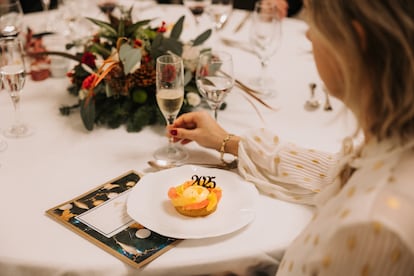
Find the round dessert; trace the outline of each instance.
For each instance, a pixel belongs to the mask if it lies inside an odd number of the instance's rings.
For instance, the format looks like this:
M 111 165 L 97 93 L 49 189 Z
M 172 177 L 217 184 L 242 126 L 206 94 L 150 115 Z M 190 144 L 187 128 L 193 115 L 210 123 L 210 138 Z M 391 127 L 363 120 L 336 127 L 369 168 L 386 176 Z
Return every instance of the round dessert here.
M 203 177 L 193 176 L 193 180 L 189 180 L 176 187 L 171 187 L 168 192 L 168 196 L 176 210 L 181 214 L 186 216 L 195 217 L 206 216 L 216 211 L 218 203 L 221 198 L 222 192 L 221 188 L 217 187 L 212 177 Z

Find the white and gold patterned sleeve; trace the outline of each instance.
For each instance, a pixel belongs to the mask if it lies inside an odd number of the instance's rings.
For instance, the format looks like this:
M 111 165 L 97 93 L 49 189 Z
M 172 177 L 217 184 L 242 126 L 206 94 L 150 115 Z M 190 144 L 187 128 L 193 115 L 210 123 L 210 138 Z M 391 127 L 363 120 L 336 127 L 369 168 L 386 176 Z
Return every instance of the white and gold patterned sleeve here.
M 315 248 L 314 253 L 311 258 L 303 266 L 303 275 L 316 276 L 347 276 L 351 275 L 372 276 L 409 276 L 414 275 L 414 255 L 411 237 L 411 244 L 392 227 L 387 227 L 382 221 L 374 221 L 367 223 L 362 223 L 355 225 L 350 225 L 341 229 L 334 235 L 324 243 L 323 247 L 319 249 Z
M 341 169 L 338 164 L 344 155 L 343 150 L 337 153 L 331 153 L 308 149 L 289 143 L 284 142 L 276 135 L 264 129 L 260 129 L 251 131 L 241 137 L 238 154 L 239 162 L 239 172 L 245 179 L 252 182 L 263 192 L 274 197 L 284 200 L 313 205 L 315 204 L 314 196 L 318 193 L 325 187 L 338 180 L 338 176 Z

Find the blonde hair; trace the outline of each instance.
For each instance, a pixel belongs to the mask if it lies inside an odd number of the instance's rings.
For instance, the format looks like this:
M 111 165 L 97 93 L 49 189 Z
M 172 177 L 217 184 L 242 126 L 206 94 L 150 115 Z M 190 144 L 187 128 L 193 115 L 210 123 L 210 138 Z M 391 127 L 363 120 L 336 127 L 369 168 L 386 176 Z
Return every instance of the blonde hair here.
M 402 140 L 413 138 L 414 134 L 414 0 L 308 0 L 307 15 L 308 21 L 318 39 L 322 40 L 333 54 L 339 65 L 344 78 L 344 101 L 347 105 L 352 106 L 361 129 L 366 133 L 380 140 L 392 137 L 396 137 Z

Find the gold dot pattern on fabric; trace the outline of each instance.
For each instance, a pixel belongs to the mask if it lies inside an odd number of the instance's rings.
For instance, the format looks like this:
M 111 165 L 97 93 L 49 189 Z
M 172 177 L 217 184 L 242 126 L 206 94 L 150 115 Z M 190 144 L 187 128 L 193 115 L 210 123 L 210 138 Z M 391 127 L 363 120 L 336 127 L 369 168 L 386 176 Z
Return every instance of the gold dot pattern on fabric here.
M 319 177 L 322 179 L 326 177 L 326 175 L 324 174 L 319 174 Z
M 312 153 L 317 152 L 313 149 L 309 149 L 308 151 Z
M 302 165 L 298 164 L 297 163 L 296 168 L 300 169 L 304 169 L 304 167 Z
M 286 172 L 284 172 L 283 171 L 282 176 L 286 177 L 290 175 Z
M 382 224 L 379 222 L 373 222 L 372 225 L 373 230 L 375 234 L 379 234 L 380 233 L 382 228 Z
M 328 255 L 326 255 L 322 260 L 322 264 L 324 268 L 328 268 L 331 264 L 331 257 Z
M 352 197 L 355 193 L 356 188 L 354 187 L 350 187 L 348 190 L 347 195 L 348 197 Z
M 373 170 L 377 170 L 381 169 L 384 165 L 384 162 L 383 161 L 380 161 L 376 162 L 373 166 Z
M 320 193 L 322 191 L 319 189 L 318 189 L 311 190 L 315 193 Z
M 290 273 L 293 269 L 294 264 L 293 261 L 291 261 L 288 268 L 288 270 Z
M 317 160 L 315 159 L 311 161 L 313 162 L 312 163 L 316 164 L 320 164 L 321 163 Z
M 299 196 L 297 195 L 293 197 L 293 199 L 298 201 L 302 199 L 302 196 Z
M 262 141 L 260 137 L 258 136 L 254 136 L 254 140 L 258 143 L 261 143 Z
M 347 240 L 347 248 L 351 251 L 355 248 L 357 244 L 357 240 L 355 236 L 353 235 L 352 235 L 348 237 Z
M 316 235 L 314 239 L 313 243 L 316 247 L 319 243 L 319 235 Z
M 400 205 L 401 205 L 399 200 L 397 198 L 393 197 L 389 197 L 388 199 L 387 197 L 386 203 L 389 208 L 396 210 L 400 209 Z
M 280 164 L 280 157 L 278 156 L 277 155 L 274 159 L 274 162 L 276 165 Z
M 293 151 L 288 152 L 292 155 L 298 155 L 298 152 L 294 151 Z
M 401 251 L 397 248 L 393 250 L 392 249 L 391 256 L 391 260 L 393 264 L 397 263 L 400 259 L 401 255 Z
M 394 176 L 389 176 L 389 179 L 388 177 L 387 181 L 389 184 L 394 184 L 396 179 L 395 178 Z
M 248 171 L 248 167 L 244 166 L 243 165 L 243 169 L 246 173 Z
M 307 177 L 304 177 L 303 180 L 305 182 L 311 182 L 311 179 Z
M 340 215 L 340 218 L 344 219 L 345 218 L 350 214 L 350 210 L 348 209 L 346 209 L 342 211 Z
M 373 185 L 372 187 L 369 187 L 366 189 L 366 193 L 370 193 L 374 191 L 375 189 L 375 188 Z
M 278 144 L 279 142 L 279 137 L 278 136 L 274 136 L 273 141 L 274 144 Z
M 310 234 L 307 234 L 304 241 L 305 245 L 309 240 L 310 238 Z
M 363 276 L 367 276 L 371 275 L 369 274 L 370 272 L 369 265 L 367 264 L 363 266 L 361 270 L 361 274 L 359 275 Z

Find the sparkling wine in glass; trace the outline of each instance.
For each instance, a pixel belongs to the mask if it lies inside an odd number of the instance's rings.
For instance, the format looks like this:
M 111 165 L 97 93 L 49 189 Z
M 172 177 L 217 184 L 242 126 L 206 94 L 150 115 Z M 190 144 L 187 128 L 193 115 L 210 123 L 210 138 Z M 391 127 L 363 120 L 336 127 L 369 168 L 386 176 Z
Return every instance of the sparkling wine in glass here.
M 232 57 L 229 53 L 221 51 L 210 51 L 204 53 L 200 56 L 196 71 L 196 84 L 199 91 L 210 107 L 214 112 L 214 118 L 217 120 L 218 111 L 220 107 L 227 95 L 232 89 L 234 85 L 233 64 Z
M 18 37 L 6 37 L 0 39 L 0 76 L 2 84 L 5 90 L 7 90 L 11 98 L 13 104 L 15 116 L 14 124 L 3 132 L 5 136 L 13 138 L 23 137 L 31 135 L 33 132 L 32 128 L 25 124 L 20 119 L 20 102 L 21 92 L 25 83 L 26 73 L 24 61 L 24 51 L 22 43 Z
M 11 1 L 0 2 L 0 34 L 2 37 L 11 36 L 17 36 L 22 29 L 23 21 L 23 11 L 19 0 L 9 0 Z
M 280 45 L 282 33 L 281 28 L 281 20 L 278 15 L 277 7 L 272 1 L 258 1 L 255 5 L 255 7 L 252 18 L 252 23 L 249 37 L 253 50 L 259 59 L 261 66 L 261 72 L 259 76 L 250 81 L 250 84 L 258 90 L 262 92 L 262 97 L 272 97 L 275 93 L 274 86 L 274 82 L 271 78 L 267 78 L 267 69 L 270 59 L 275 53 Z
M 190 10 L 194 17 L 197 26 L 199 25 L 201 16 L 202 16 L 205 11 L 209 6 L 211 4 L 212 0 L 183 0 L 183 4 Z
M 156 63 L 156 98 L 158 106 L 166 121 L 167 125 L 172 124 L 176 118 L 182 106 L 184 97 L 184 68 L 183 61 L 180 57 L 173 55 L 164 55 L 157 58 Z M 173 138 L 169 138 L 169 144 L 157 150 L 154 154 L 155 159 L 167 163 L 176 163 L 185 159 L 188 158 L 188 152 L 180 146 L 173 143 Z

